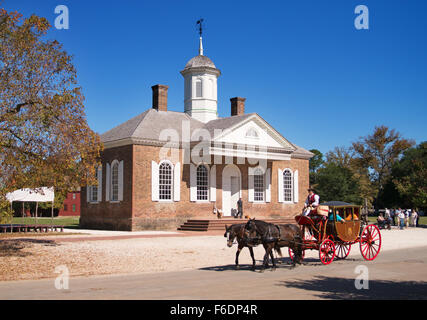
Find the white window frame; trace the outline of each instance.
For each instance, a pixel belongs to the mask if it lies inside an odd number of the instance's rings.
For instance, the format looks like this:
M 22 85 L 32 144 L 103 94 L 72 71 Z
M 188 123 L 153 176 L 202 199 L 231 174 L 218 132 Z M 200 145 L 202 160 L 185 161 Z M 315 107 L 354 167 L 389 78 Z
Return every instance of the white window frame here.
M 204 164 L 199 164 L 196 168 L 196 202 L 207 203 L 205 202 L 210 202 L 210 171 L 208 166 Z M 202 166 L 206 169 L 206 194 L 207 198 L 205 199 L 199 199 L 199 182 L 198 171 L 199 167 L 203 167 Z
M 246 132 L 245 137 L 251 139 L 259 139 L 259 134 L 257 130 L 253 127 L 249 128 Z M 252 133 L 253 131 L 255 134 L 256 135 L 252 135 L 248 133 Z
M 97 204 L 101 202 L 102 195 L 102 164 L 95 169 L 95 176 L 98 182 L 98 186 L 87 186 L 88 190 L 87 195 L 89 198 L 87 202 L 91 203 L 92 204 Z M 72 198 L 74 201 L 76 197 L 74 192 Z M 94 194 L 96 194 L 96 201 L 94 198 Z M 98 176 L 100 172 L 101 176 Z
M 157 188 L 158 196 L 158 201 L 161 202 L 173 202 L 174 200 L 174 166 L 172 162 L 168 160 L 162 160 L 158 165 L 158 184 Z M 170 199 L 161 199 L 160 191 L 161 189 L 161 182 L 160 184 L 161 176 L 161 172 L 160 172 L 162 164 L 166 164 L 170 166 Z
M 266 202 L 265 181 L 265 172 L 259 168 L 255 168 L 253 172 L 253 180 L 254 198 L 253 202 L 256 203 L 264 203 Z M 261 192 L 258 191 L 258 195 L 260 192 L 262 195 L 262 200 L 257 200 L 256 197 L 257 193 L 256 188 L 256 183 L 257 183 L 256 179 L 260 179 L 262 183 L 262 185 Z
M 293 182 L 294 175 L 292 170 L 288 168 L 284 168 L 286 169 L 283 169 L 282 176 L 281 178 L 283 182 L 283 186 L 281 191 L 283 195 L 283 203 L 285 203 L 290 204 L 295 202 L 293 202 L 294 196 L 294 180 Z M 291 193 L 290 196 L 290 200 L 286 200 L 285 193 L 285 188 L 286 190 L 285 183 L 285 179 L 284 181 L 285 173 L 288 172 L 290 173 L 290 189 Z
M 119 178 L 120 180 L 119 168 L 120 164 L 118 160 L 114 160 L 111 164 L 110 183 L 110 202 L 115 203 L 121 202 L 119 200 L 119 187 L 120 183 Z M 113 193 L 114 188 L 113 181 L 113 170 L 116 165 L 117 167 L 117 199 L 113 199 L 114 194 Z

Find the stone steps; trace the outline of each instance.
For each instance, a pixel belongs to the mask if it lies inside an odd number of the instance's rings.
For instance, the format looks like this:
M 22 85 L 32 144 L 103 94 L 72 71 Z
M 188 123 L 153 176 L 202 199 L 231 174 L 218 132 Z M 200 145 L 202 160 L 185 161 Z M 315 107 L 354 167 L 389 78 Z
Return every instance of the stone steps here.
M 249 220 L 245 219 L 224 218 L 222 219 L 189 219 L 182 225 L 177 229 L 180 231 L 198 231 L 202 232 L 211 231 L 225 231 L 225 225 L 229 226 L 233 224 L 245 223 Z M 294 217 L 286 217 L 273 219 L 275 218 L 258 219 L 269 223 L 280 224 L 284 224 L 295 223 Z

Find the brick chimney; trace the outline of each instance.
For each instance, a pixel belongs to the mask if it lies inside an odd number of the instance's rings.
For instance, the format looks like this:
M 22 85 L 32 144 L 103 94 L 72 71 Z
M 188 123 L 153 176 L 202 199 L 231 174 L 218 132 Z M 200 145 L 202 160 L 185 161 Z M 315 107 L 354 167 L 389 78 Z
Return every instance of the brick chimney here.
M 244 114 L 245 104 L 245 102 L 246 98 L 239 97 L 235 97 L 230 99 L 231 103 L 231 116 L 242 115 Z
M 168 86 L 164 85 L 157 84 L 157 85 L 152 86 L 153 94 L 153 105 L 152 107 L 158 111 L 167 111 L 167 98 Z

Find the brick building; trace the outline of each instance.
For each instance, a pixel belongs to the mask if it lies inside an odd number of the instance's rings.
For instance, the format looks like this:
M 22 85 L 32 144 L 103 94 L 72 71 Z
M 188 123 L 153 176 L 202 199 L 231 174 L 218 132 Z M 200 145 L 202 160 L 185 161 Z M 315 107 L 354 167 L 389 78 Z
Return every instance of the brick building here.
M 62 209 L 59 210 L 58 215 L 59 216 L 80 216 L 80 205 L 81 207 L 80 191 L 73 191 L 75 192 L 70 192 L 68 193 L 66 198 L 64 201 Z
M 290 142 L 272 127 L 257 113 L 245 114 L 245 99 L 240 97 L 230 99 L 231 117 L 219 118 L 217 114 L 217 81 L 221 73 L 210 59 L 203 55 L 202 39 L 200 38 L 199 55 L 191 59 L 181 72 L 184 78 L 184 112 L 168 111 L 167 98 L 168 85 L 156 85 L 152 87 L 153 95 L 152 108 L 101 135 L 104 148 L 101 158 L 102 165 L 97 169 L 98 186 L 82 187 L 80 226 L 87 228 L 122 230 L 137 230 L 142 228 L 167 227 L 176 227 L 188 218 L 213 218 L 212 211 L 214 206 L 223 210 L 224 216 L 231 216 L 236 212 L 238 198 L 242 198 L 245 215 L 258 218 L 292 216 L 301 212 L 309 184 L 309 163 L 312 153 Z

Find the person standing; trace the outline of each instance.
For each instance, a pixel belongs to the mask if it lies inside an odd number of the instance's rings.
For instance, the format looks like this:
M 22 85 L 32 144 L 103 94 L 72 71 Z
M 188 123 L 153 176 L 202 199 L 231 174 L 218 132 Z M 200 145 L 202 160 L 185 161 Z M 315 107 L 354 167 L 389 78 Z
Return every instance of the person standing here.
M 412 223 L 411 223 L 413 227 L 417 227 L 418 214 L 415 208 L 414 210 L 413 208 L 411 218 L 412 222 L 411 220 Z
M 390 211 L 390 215 L 392 224 L 394 226 L 396 225 L 395 220 L 395 211 L 396 211 L 393 207 Z
M 405 221 L 405 214 L 399 207 L 399 213 L 398 217 L 399 219 L 400 230 L 403 230 L 404 229 Z
M 241 219 L 243 216 L 243 205 L 242 200 L 240 197 L 238 201 L 237 200 L 237 204 L 238 210 L 236 218 L 237 217 L 238 219 L 239 215 Z

